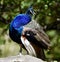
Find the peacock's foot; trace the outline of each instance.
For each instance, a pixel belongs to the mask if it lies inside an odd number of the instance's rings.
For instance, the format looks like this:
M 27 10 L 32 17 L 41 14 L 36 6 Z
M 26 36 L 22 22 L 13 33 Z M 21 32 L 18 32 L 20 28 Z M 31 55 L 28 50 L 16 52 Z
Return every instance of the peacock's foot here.
M 18 56 L 22 56 L 22 53 L 19 53 Z

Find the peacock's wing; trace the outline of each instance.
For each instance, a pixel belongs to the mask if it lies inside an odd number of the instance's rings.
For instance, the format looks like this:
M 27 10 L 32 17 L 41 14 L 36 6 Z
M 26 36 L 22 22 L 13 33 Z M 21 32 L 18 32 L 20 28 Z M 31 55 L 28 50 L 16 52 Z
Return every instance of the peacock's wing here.
M 39 44 L 40 42 L 42 46 L 47 49 L 49 46 L 50 48 L 50 42 L 49 38 L 43 30 L 41 30 L 37 29 L 37 32 L 35 36 L 34 37 L 38 40 Z
M 43 46 L 41 47 L 46 49 L 50 46 L 50 42 L 49 38 L 45 32 L 44 32 L 42 27 L 38 25 L 40 24 L 36 23 L 36 21 L 32 20 L 34 21 L 29 22 L 31 23 L 27 25 L 24 27 L 29 27 L 33 29 L 31 31 L 27 31 L 26 33 L 27 36 L 26 36 L 29 40 L 30 41 L 31 41 L 41 46 Z M 27 35 L 28 34 L 30 34 L 30 36 Z

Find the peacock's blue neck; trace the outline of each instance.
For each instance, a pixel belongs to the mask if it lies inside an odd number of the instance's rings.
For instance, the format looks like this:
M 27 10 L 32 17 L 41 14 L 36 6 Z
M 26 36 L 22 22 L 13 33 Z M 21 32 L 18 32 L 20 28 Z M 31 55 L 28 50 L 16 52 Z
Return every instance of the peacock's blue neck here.
M 24 14 L 30 15 L 31 18 L 32 14 L 29 12 L 31 11 L 28 11 Z

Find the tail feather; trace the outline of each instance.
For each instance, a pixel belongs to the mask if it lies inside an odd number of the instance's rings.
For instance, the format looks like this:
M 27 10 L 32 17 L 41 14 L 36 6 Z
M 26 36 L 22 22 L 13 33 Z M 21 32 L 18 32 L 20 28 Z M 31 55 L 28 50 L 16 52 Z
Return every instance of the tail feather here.
M 38 46 L 32 43 L 31 44 L 33 47 L 36 53 L 37 58 L 39 58 L 43 60 L 47 59 L 46 58 L 44 52 L 44 50 Z
M 29 55 L 36 56 L 36 54 L 35 50 L 28 40 L 25 38 L 21 36 L 21 40 L 23 45 L 24 45 L 25 49 L 28 53 Z

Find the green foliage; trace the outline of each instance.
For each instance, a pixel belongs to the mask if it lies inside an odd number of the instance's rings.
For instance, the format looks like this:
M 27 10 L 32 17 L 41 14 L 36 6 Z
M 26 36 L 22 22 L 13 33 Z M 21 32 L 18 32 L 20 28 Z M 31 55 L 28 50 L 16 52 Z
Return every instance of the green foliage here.
M 12 20 L 14 17 L 15 16 L 20 13 L 24 13 L 28 7 L 32 4 L 33 4 L 34 9 L 36 13 L 36 14 L 33 18 L 37 20 L 38 23 L 44 27 L 46 26 L 48 28 L 45 29 L 47 34 L 48 34 L 49 37 L 51 41 L 51 45 L 52 45 L 50 50 L 48 51 L 46 51 L 46 56 L 49 60 L 49 57 L 51 59 L 55 59 L 59 60 L 60 58 L 60 48 L 59 50 L 60 46 L 59 43 L 60 45 L 60 0 L 0 0 L 0 45 L 3 44 L 7 43 L 6 42 L 5 36 L 3 36 L 7 34 L 7 29 L 8 31 L 9 24 Z M 0 56 L 2 52 L 0 49 Z M 9 42 L 9 41 L 10 40 L 6 41 Z

